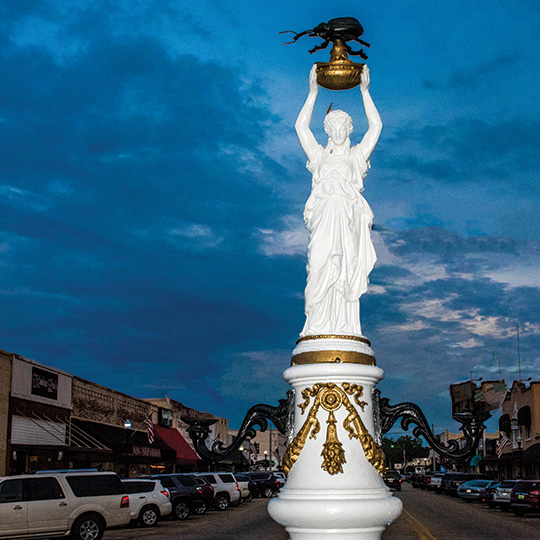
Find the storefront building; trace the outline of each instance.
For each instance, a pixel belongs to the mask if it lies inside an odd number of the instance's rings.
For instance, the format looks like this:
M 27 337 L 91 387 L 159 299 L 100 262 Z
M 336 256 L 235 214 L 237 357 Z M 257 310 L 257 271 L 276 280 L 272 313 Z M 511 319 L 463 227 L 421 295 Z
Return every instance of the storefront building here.
M 5 351 L 0 351 L 0 470 L 0 476 L 27 473 L 39 470 L 78 468 L 93 468 L 117 471 L 123 478 L 155 473 L 206 470 L 209 464 L 200 459 L 192 447 L 182 417 L 209 417 L 216 420 L 216 436 L 227 432 L 227 419 L 200 412 L 169 399 L 143 400 L 80 378 L 74 375 Z
M 502 406 L 502 414 L 499 420 L 499 431 L 505 436 L 508 441 L 504 447 L 499 462 L 499 468 L 502 478 L 540 478 L 540 381 L 532 381 L 528 383 L 521 381 L 515 381 L 507 394 Z
M 10 353 L 2 352 L 2 358 L 9 361 L 10 371 L 8 408 L 2 415 L 2 422 L 6 425 L 4 442 L 6 448 L 4 465 L 6 474 L 19 474 L 44 469 L 64 468 L 76 462 L 81 452 L 90 452 L 109 453 L 109 449 L 72 424 L 71 420 L 73 376 L 65 372 Z

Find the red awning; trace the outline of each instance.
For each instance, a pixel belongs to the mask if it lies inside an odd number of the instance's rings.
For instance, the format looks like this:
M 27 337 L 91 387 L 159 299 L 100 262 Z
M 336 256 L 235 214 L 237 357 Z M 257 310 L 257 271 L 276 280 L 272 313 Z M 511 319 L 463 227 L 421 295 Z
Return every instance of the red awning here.
M 176 451 L 177 459 L 177 464 L 184 464 L 188 465 L 197 463 L 200 459 L 193 449 L 189 445 L 177 429 L 158 426 L 154 425 L 156 433 L 167 445 Z

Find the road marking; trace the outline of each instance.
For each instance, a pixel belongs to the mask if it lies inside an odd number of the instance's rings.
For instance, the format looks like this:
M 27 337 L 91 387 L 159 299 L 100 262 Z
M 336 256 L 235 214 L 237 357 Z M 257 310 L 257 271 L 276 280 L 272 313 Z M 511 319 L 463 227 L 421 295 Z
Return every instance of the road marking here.
M 411 515 L 407 510 L 403 509 L 402 514 L 409 523 L 414 532 L 419 535 L 419 540 L 438 540 L 425 526 L 423 523 Z

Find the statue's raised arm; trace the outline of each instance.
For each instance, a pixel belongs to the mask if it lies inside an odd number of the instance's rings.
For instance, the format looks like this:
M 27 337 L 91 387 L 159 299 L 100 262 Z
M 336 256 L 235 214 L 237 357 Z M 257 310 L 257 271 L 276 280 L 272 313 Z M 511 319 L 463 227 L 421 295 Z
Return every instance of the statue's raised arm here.
M 317 67 L 315 63 L 310 71 L 309 80 L 309 93 L 305 103 L 298 116 L 295 127 L 301 146 L 310 161 L 315 154 L 319 146 L 310 128 L 311 121 L 315 103 L 317 98 L 318 92 L 317 76 L 316 69 Z
M 312 67 L 309 79 L 309 94 L 296 122 L 295 128 L 301 145 L 308 158 L 307 168 L 313 174 L 311 194 L 304 209 L 304 220 L 310 234 L 308 250 L 308 275 L 305 293 L 306 322 L 300 336 L 340 335 L 361 337 L 359 298 L 367 290 L 368 276 L 374 265 L 376 257 L 371 238 L 373 214 L 362 194 L 369 159 L 375 147 L 382 129 L 382 122 L 369 94 L 369 72 L 365 66 L 362 76 L 361 91 L 369 128 L 359 144 L 351 147 L 350 136 L 353 130 L 352 120 L 346 112 L 339 110 L 329 111 L 324 121 L 324 128 L 329 137 L 326 148 L 319 144 L 309 128 L 318 92 L 316 66 Z
M 369 92 L 370 82 L 370 74 L 367 65 L 364 65 L 362 72 L 360 87 L 365 111 L 368 123 L 368 130 L 364 136 L 360 144 L 360 148 L 365 160 L 368 162 L 371 155 L 379 139 L 382 129 L 382 122 L 379 114 L 374 104 Z

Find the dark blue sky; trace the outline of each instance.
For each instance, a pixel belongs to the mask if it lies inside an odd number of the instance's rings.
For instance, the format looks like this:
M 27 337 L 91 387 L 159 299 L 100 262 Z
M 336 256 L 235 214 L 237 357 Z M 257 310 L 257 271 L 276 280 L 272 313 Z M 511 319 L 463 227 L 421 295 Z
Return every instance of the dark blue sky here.
M 376 215 L 374 236 L 379 260 L 371 276 L 371 287 L 362 300 L 362 325 L 387 376 L 380 388 L 392 401 L 417 400 L 437 429 L 450 428 L 448 384 L 470 377 L 498 377 L 500 360 L 503 377 L 511 381 L 517 374 L 516 324 L 520 324 L 522 376 L 539 378 L 540 323 L 540 223 L 537 209 L 540 199 L 539 15 L 537 2 L 333 2 L 312 1 L 263 3 L 202 1 L 75 0 L 71 2 L 4 0 L 0 5 L 0 288 L 0 347 L 139 397 L 169 396 L 193 407 L 228 417 L 235 428 L 254 402 L 275 403 L 288 389 L 281 377 L 304 321 L 303 306 L 307 238 L 301 212 L 310 190 L 310 177 L 292 126 L 305 98 L 310 64 L 328 59 L 328 51 L 307 54 L 318 41 L 307 37 L 285 47 L 279 30 L 303 31 L 336 16 L 355 16 L 364 24 L 372 81 L 371 92 L 386 126 L 373 158 L 364 193 Z M 365 127 L 359 91 L 335 92 L 321 90 L 313 128 L 323 143 L 322 118 L 330 102 L 352 114 L 357 143 Z

